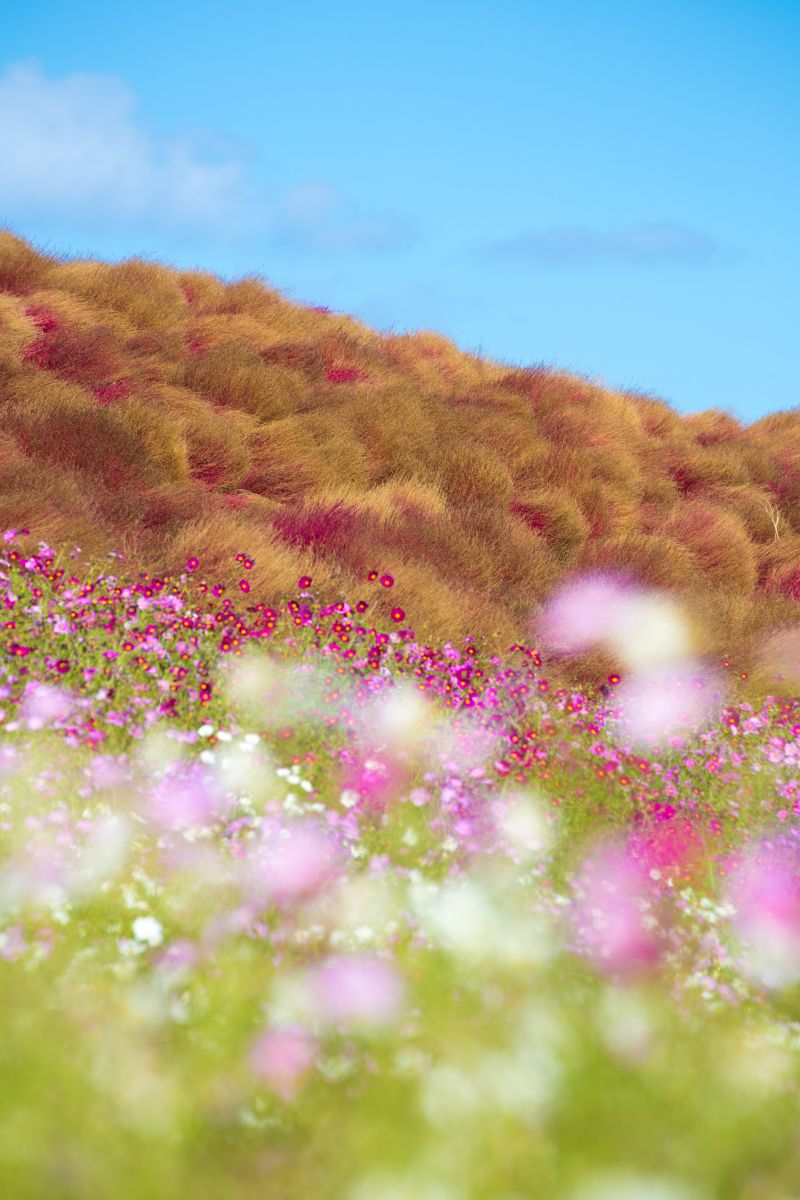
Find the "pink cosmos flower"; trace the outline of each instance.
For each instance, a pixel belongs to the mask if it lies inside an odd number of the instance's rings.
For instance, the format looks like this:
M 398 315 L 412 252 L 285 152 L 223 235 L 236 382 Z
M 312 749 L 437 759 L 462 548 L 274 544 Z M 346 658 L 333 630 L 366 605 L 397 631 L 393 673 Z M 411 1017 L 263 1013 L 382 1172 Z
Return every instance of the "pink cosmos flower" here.
M 697 826 L 685 816 L 677 814 L 668 819 L 660 820 L 639 831 L 631 838 L 630 847 L 635 857 L 642 862 L 647 871 L 654 869 L 667 872 L 689 868 L 701 858 L 705 848 L 703 838 Z
M 311 991 L 324 1018 L 333 1023 L 379 1025 L 390 1023 L 398 1014 L 403 1004 L 405 988 L 395 969 L 388 963 L 375 957 L 355 955 L 331 958 L 313 971 L 311 978 Z
M 168 771 L 150 790 L 147 807 L 150 817 L 157 823 L 165 827 L 175 829 L 203 826 L 213 819 L 224 798 L 221 788 L 211 773 L 203 769 L 200 763 L 178 763 L 172 765 Z
M 608 637 L 617 626 L 623 606 L 629 601 L 634 589 L 623 579 L 612 574 L 596 573 L 568 582 L 555 592 L 536 621 L 535 637 L 551 652 L 568 654 L 578 653 L 598 644 Z
M 637 749 L 651 749 L 664 744 L 669 737 L 697 732 L 719 709 L 724 702 L 725 684 L 719 675 L 697 663 L 685 663 L 631 676 L 622 682 L 613 694 L 613 706 L 618 709 L 620 733 Z
M 258 1079 L 273 1088 L 285 1101 L 290 1102 L 313 1067 L 317 1052 L 317 1043 L 313 1036 L 305 1029 L 293 1026 L 266 1030 L 258 1037 L 251 1050 L 249 1060 L 251 1069 Z
M 657 934 L 645 923 L 647 900 L 647 881 L 645 867 L 631 858 L 621 847 L 606 846 L 597 848 L 583 866 L 577 880 L 577 899 L 574 910 L 574 923 L 583 949 L 598 970 L 606 975 L 627 977 L 639 975 L 653 968 L 660 958 L 661 946 Z
M 30 729 L 40 729 L 51 722 L 65 719 L 72 710 L 75 702 L 73 698 L 57 687 L 44 683 L 37 683 L 26 695 L 21 706 L 20 717 L 26 721 Z
M 275 822 L 264 825 L 264 844 L 254 858 L 254 876 L 250 880 L 257 889 L 265 889 L 271 898 L 280 904 L 296 902 L 309 897 L 321 890 L 337 873 L 340 857 L 338 846 L 324 828 L 314 820 Z
M 383 809 L 392 799 L 397 798 L 411 783 L 411 768 L 398 751 L 391 749 L 377 751 L 356 749 L 353 753 L 355 761 L 345 767 L 341 779 L 343 789 L 354 791 L 360 796 L 368 808 Z
M 737 910 L 733 922 L 746 956 L 745 971 L 753 978 L 770 988 L 778 988 L 800 982 L 800 865 L 795 851 L 763 845 L 751 851 L 740 870 L 730 877 L 728 897 Z

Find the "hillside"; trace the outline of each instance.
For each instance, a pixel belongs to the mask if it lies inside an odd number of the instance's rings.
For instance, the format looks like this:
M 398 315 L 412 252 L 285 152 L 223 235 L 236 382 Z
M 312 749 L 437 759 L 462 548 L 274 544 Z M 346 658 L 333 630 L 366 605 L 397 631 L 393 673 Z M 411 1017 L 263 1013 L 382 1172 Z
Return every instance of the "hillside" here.
M 590 568 L 612 568 L 683 598 L 707 654 L 729 655 L 736 672 L 752 673 L 760 640 L 768 630 L 796 623 L 800 601 L 800 410 L 776 413 L 746 427 L 717 407 L 685 418 L 653 396 L 611 391 L 583 378 L 540 366 L 514 367 L 469 354 L 434 332 L 382 336 L 347 316 L 293 303 L 255 276 L 227 284 L 208 272 L 172 269 L 136 258 L 116 265 L 50 257 L 8 231 L 0 233 L 0 528 L 30 528 L 30 542 L 81 548 L 83 564 L 121 550 L 128 572 L 179 575 L 190 555 L 199 558 L 203 575 L 239 592 L 238 551 L 254 559 L 247 604 L 278 604 L 308 573 L 319 596 L 357 598 L 368 570 L 390 571 L 397 584 L 370 603 L 369 620 L 387 622 L 398 606 L 420 641 L 459 641 L 468 634 L 497 651 L 531 639 L 531 621 L 560 579 Z M 565 680 L 599 682 L 616 664 L 598 654 L 552 665 Z

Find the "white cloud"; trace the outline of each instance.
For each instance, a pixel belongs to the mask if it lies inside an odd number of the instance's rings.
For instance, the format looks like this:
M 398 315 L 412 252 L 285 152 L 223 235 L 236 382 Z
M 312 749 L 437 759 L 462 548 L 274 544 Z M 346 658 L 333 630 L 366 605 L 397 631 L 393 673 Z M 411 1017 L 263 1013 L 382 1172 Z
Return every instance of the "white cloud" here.
M 59 79 L 47 79 L 35 60 L 11 65 L 0 80 L 0 202 L 4 219 L 15 212 L 85 216 L 95 213 L 102 218 L 158 218 L 204 226 L 226 225 L 240 213 L 244 199 L 242 164 L 232 161 L 215 164 L 199 158 L 188 137 L 163 140 L 148 130 L 136 114 L 136 95 L 124 81 L 114 76 L 75 73 Z
M 253 145 L 227 140 L 201 129 L 165 139 L 149 128 L 139 113 L 136 92 L 122 79 L 112 75 L 75 73 L 58 78 L 47 77 L 36 59 L 10 65 L 0 79 L 0 221 L 63 218 L 98 229 L 112 225 L 136 223 L 152 232 L 163 225 L 179 236 L 190 230 L 251 237 L 256 232 L 270 234 L 274 245 L 296 252 L 319 254 L 403 250 L 418 238 L 414 221 L 393 213 L 363 214 L 353 200 L 317 179 L 287 188 L 280 185 L 260 186 L 251 179 L 248 160 L 255 154 Z

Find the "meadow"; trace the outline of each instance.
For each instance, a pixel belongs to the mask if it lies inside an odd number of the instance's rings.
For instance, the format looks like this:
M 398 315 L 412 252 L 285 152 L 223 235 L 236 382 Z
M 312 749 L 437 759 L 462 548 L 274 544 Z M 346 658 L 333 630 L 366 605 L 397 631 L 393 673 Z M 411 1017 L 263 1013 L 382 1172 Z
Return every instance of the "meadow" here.
M 4 632 L 0 669 L 0 1183 L 15 1200 L 319 1197 L 351 1200 L 792 1200 L 800 1179 L 797 1126 L 800 1073 L 800 710 L 796 629 L 800 416 L 782 412 L 744 429 L 722 411 L 681 418 L 656 399 L 619 394 L 544 368 L 511 369 L 466 355 L 432 334 L 380 338 L 349 319 L 292 305 L 253 279 L 231 284 L 150 264 L 58 263 L 9 235 L 0 235 L 0 598 Z
M 319 606 L 307 575 L 282 610 L 249 616 L 207 583 L 193 557 L 178 581 L 94 572 L 83 583 L 44 542 L 30 555 L 19 549 L 27 532 L 6 531 L 3 560 L 8 660 L 4 663 L 0 1000 L 3 1021 L 0 1165 L 5 1194 L 21 1197 L 323 1196 L 364 1198 L 549 1197 L 675 1200 L 691 1197 L 790 1197 L 800 1169 L 796 1133 L 800 959 L 797 842 L 800 706 L 784 698 L 726 707 L 696 733 L 670 736 L 658 752 L 629 751 L 613 737 L 614 699 L 551 686 L 530 647 L 484 661 L 471 644 L 421 647 L 410 630 L 359 625 L 370 600 Z M 391 592 L 393 576 L 371 571 L 363 593 Z

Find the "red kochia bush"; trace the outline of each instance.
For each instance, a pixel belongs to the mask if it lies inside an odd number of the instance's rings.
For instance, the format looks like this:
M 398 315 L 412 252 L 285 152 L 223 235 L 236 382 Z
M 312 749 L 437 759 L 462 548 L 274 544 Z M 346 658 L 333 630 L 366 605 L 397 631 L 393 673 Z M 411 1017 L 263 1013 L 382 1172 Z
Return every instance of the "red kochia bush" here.
M 327 371 L 326 378 L 328 382 L 337 384 L 357 381 L 367 378 L 365 374 L 354 368 L 335 368 Z
M 43 331 L 42 335 L 26 347 L 22 355 L 23 361 L 44 370 L 51 371 L 68 381 L 88 388 L 98 388 L 111 381 L 119 374 L 121 365 L 120 349 L 113 332 L 103 327 L 84 330 L 60 324 L 45 310 L 37 310 L 36 315 Z
M 311 546 L 334 552 L 345 548 L 353 538 L 358 528 L 364 524 L 365 514 L 339 501 L 329 507 L 317 504 L 307 507 L 288 505 L 273 517 L 273 525 L 280 537 L 289 544 L 305 549 Z

